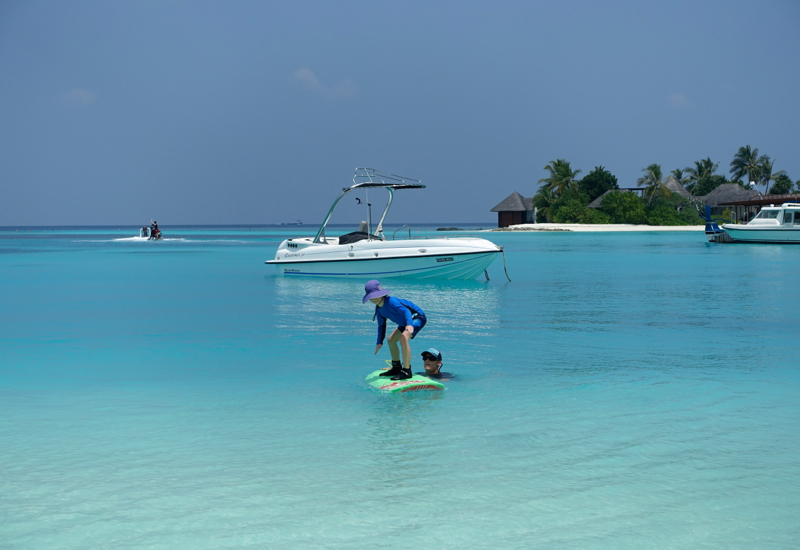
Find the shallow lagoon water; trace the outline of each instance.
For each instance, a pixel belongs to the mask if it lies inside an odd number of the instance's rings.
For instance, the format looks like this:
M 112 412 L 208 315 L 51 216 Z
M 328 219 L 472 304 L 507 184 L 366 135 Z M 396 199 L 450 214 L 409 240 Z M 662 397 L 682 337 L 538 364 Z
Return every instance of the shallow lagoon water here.
M 164 242 L 121 240 L 136 233 L 98 228 L 0 231 L 0 350 L 0 548 L 190 548 L 795 548 L 800 542 L 800 416 L 797 335 L 800 328 L 800 247 L 763 245 L 708 245 L 700 233 L 491 233 L 487 237 L 506 248 L 511 283 L 505 280 L 499 260 L 489 269 L 491 282 L 386 282 L 393 292 L 424 307 L 430 321 L 412 346 L 417 353 L 432 345 L 443 351 L 446 369 L 459 374 L 444 393 L 422 392 L 388 397 L 369 390 L 362 379 L 389 355 L 373 356 L 375 329 L 360 281 L 282 278 L 264 264 L 283 237 L 309 233 L 302 228 L 164 228 Z M 420 227 L 419 237 L 438 234 Z

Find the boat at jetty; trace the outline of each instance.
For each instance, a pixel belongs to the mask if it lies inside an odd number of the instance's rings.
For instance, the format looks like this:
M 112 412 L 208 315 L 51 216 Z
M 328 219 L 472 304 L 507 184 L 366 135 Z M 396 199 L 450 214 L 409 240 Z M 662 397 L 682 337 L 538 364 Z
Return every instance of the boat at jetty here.
M 397 190 L 426 188 L 419 180 L 396 175 L 369 168 L 356 168 L 352 186 L 344 189 L 334 202 L 315 236 L 285 239 L 279 246 L 273 259 L 264 263 L 275 266 L 283 275 L 326 276 L 366 278 L 432 278 L 472 280 L 485 271 L 503 248 L 485 239 L 472 236 L 453 236 L 429 238 L 412 238 L 410 227 L 404 225 L 393 233 L 390 238 L 384 235 L 383 224 Z M 371 205 L 367 199 L 368 221 L 362 221 L 358 229 L 337 237 L 326 236 L 325 231 L 332 214 L 340 200 L 351 191 L 361 190 L 384 189 L 388 192 L 388 200 L 376 228 L 372 226 Z M 403 228 L 407 228 L 407 237 L 398 234 Z
M 800 203 L 784 203 L 783 205 L 763 207 L 759 213 L 749 222 L 745 224 L 737 224 L 723 223 L 721 228 L 725 235 L 730 238 L 730 242 L 777 243 L 791 243 L 800 244 Z M 710 242 L 726 242 L 717 235 L 713 238 L 706 231 Z

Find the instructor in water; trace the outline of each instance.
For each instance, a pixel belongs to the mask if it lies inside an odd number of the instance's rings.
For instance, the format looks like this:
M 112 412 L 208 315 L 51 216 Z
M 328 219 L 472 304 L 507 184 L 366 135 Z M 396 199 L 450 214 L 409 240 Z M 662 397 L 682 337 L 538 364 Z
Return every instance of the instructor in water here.
M 381 289 L 379 281 L 371 280 L 365 284 L 365 295 L 361 303 L 371 302 L 376 306 L 375 315 L 378 325 L 377 345 L 375 351 L 376 355 L 381 348 L 385 337 L 387 319 L 397 323 L 398 327 L 393 331 L 388 340 L 393 367 L 379 376 L 391 376 L 393 380 L 404 380 L 413 377 L 410 365 L 410 340 L 414 338 L 425 325 L 427 320 L 423 311 L 410 301 L 389 296 L 389 290 Z M 400 351 L 398 347 L 398 340 L 402 348 L 402 365 L 400 361 Z

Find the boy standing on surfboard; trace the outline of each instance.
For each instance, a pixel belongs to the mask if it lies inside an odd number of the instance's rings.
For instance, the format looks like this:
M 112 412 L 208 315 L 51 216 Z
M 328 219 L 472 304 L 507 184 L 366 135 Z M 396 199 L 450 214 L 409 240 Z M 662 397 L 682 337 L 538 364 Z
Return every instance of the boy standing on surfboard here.
M 371 280 L 365 284 L 365 295 L 361 303 L 371 302 L 376 306 L 375 315 L 378 325 L 378 334 L 375 355 L 381 349 L 385 337 L 387 319 L 397 323 L 398 327 L 389 335 L 389 345 L 392 362 L 392 368 L 379 376 L 391 376 L 393 380 L 404 380 L 413 377 L 410 365 L 410 340 L 414 338 L 425 325 L 427 320 L 423 311 L 410 301 L 389 296 L 389 290 L 381 289 L 379 281 Z M 400 351 L 398 347 L 398 340 L 402 347 L 403 362 L 400 361 Z

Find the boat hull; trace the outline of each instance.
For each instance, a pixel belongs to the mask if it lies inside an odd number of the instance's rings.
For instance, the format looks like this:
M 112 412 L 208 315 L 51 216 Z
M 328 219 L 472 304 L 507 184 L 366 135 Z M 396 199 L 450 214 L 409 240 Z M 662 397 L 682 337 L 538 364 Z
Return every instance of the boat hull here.
M 364 278 L 398 278 L 421 279 L 433 278 L 452 280 L 473 280 L 487 269 L 500 251 L 478 252 L 458 254 L 448 254 L 407 257 L 316 261 L 288 262 L 267 262 L 276 266 L 281 274 L 288 276 L 322 276 Z
M 394 278 L 472 280 L 485 271 L 503 249 L 484 239 L 467 237 L 414 239 L 390 241 L 364 240 L 353 243 L 338 244 L 338 239 L 333 243 L 314 243 L 311 238 L 287 239 L 279 246 L 274 259 L 265 262 L 276 267 L 281 274 L 288 276 L 317 276 L 366 278 Z
M 738 224 L 725 224 L 721 227 L 730 237 L 735 242 L 767 243 L 780 244 L 800 244 L 800 227 L 788 227 L 756 228 Z

